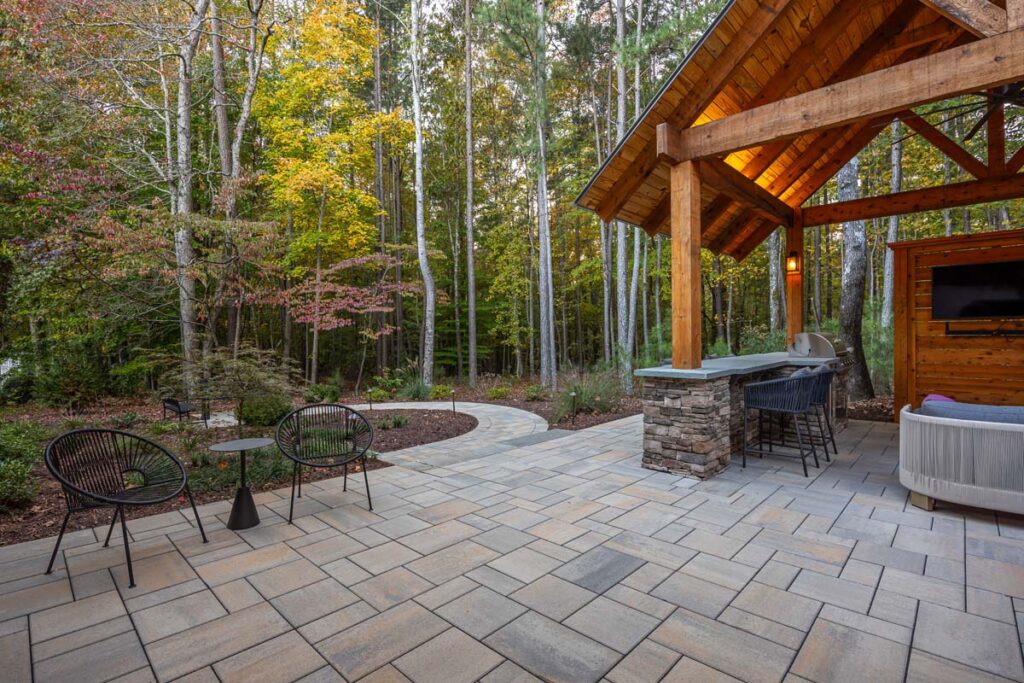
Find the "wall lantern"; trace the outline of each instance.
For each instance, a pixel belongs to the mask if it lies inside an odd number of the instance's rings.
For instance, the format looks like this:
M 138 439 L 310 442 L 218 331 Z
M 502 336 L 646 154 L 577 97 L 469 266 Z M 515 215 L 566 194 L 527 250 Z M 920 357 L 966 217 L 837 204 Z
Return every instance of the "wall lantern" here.
M 786 259 L 786 271 L 789 273 L 795 273 L 799 271 L 798 255 L 796 251 L 790 251 Z

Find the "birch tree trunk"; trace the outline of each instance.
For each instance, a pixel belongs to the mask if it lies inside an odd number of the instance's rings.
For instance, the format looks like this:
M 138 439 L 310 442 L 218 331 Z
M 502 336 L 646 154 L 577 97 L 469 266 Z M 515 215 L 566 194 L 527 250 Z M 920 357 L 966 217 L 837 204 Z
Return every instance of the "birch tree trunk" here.
M 557 388 L 557 364 L 555 348 L 552 266 L 547 182 L 546 97 L 547 72 L 546 53 L 546 11 L 545 0 L 535 0 L 537 56 L 535 62 L 535 130 L 537 137 L 537 196 L 538 218 L 540 314 L 541 383 L 553 389 Z
M 883 264 L 883 298 L 880 323 L 883 329 L 891 329 L 893 320 L 893 297 L 894 255 L 891 249 L 884 245 Z M 891 151 L 891 174 L 890 191 L 895 194 L 901 190 L 902 182 L 902 144 L 899 120 L 894 120 L 891 125 L 892 144 Z M 889 218 L 887 242 L 895 242 L 898 238 L 899 218 L 896 214 Z
M 616 351 L 618 355 L 621 385 L 628 394 L 632 394 L 632 361 L 629 343 L 630 334 L 629 285 L 627 269 L 628 250 L 627 225 L 620 221 L 616 221 L 616 297 L 618 313 L 617 339 Z M 624 61 L 625 35 L 625 0 L 616 0 L 615 10 L 616 20 L 616 75 L 617 97 L 616 136 L 618 141 L 624 137 L 626 125 L 626 73 Z
M 413 0 L 410 4 L 411 24 L 410 58 L 412 73 L 412 91 L 415 140 L 415 214 L 418 258 L 424 289 L 424 308 L 422 333 L 421 381 L 426 385 L 431 386 L 433 382 L 434 338 L 435 334 L 436 300 L 435 284 L 428 259 L 425 231 L 424 183 L 423 176 L 423 140 L 420 86 L 419 59 L 419 29 L 420 13 L 419 0 Z
M 842 295 L 840 303 L 839 326 L 840 337 L 850 346 L 854 361 L 849 374 L 849 392 L 852 400 L 859 400 L 873 397 L 873 391 L 864 353 L 862 334 L 862 325 L 865 289 L 866 265 L 866 226 L 864 221 L 851 221 L 843 224 L 843 239 L 844 253 L 841 286 Z M 858 183 L 859 159 L 856 155 L 839 171 L 838 180 L 839 201 L 849 201 L 859 198 L 860 193 Z
M 466 144 L 466 241 L 467 287 L 468 343 L 468 382 L 471 387 L 475 387 L 477 382 L 477 345 L 476 312 L 474 217 L 474 153 L 473 130 L 472 67 L 472 0 L 465 0 L 465 25 L 464 88 Z
M 178 52 L 179 76 L 176 107 L 176 136 L 177 168 L 175 210 L 178 215 L 191 214 L 193 210 L 192 195 L 193 172 L 192 159 L 192 65 L 202 34 L 202 26 L 211 0 L 200 0 L 194 9 Z M 179 292 L 179 309 L 182 353 L 186 383 L 191 391 L 194 384 L 194 368 L 197 346 L 196 328 L 195 277 L 190 271 L 195 261 L 192 226 L 187 218 L 177 220 L 174 237 L 176 268 L 176 279 Z

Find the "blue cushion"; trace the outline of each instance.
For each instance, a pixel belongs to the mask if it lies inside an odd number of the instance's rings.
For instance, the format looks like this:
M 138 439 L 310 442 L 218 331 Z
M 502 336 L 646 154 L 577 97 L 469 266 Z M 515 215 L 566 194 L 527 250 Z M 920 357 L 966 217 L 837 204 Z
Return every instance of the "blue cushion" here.
M 919 414 L 936 417 L 1012 424 L 1024 424 L 1024 406 L 1003 406 L 941 401 L 924 401 L 918 412 Z

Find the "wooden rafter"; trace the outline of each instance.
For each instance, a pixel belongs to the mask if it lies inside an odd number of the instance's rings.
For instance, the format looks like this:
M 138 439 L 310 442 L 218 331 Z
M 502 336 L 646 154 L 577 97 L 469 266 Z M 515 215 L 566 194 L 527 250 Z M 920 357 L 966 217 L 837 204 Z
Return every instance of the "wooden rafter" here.
M 702 181 L 720 192 L 749 207 L 755 212 L 782 225 L 793 225 L 793 209 L 768 191 L 720 159 L 708 159 L 700 162 L 700 170 Z
M 1007 12 L 998 6 L 986 0 L 920 0 L 926 5 L 955 23 L 979 37 L 990 37 L 1007 31 Z
M 810 132 L 838 126 L 966 93 L 995 87 L 1021 79 L 1024 74 L 1024 30 L 1017 30 L 917 59 L 755 108 L 702 125 L 680 131 L 676 145 L 684 158 L 695 159 L 717 156 Z
M 1016 173 L 1024 167 L 1024 147 L 1021 147 L 1006 163 L 1005 168 L 1008 173 Z
M 917 133 L 966 171 L 976 178 L 986 177 L 989 173 L 988 168 L 980 161 L 958 143 L 911 110 L 898 113 L 898 117 L 911 129 Z
M 809 226 L 843 222 L 853 220 L 862 220 L 997 201 L 1006 200 L 1024 196 L 1024 175 L 1017 174 L 1009 176 L 993 177 L 949 185 L 810 207 L 803 210 L 804 225 Z
M 701 95 L 686 102 L 672 117 L 672 123 L 680 127 L 690 126 L 711 103 L 718 94 L 723 84 L 728 81 L 747 59 L 764 34 L 769 31 L 792 0 L 771 0 L 758 3 L 757 9 L 724 49 L 693 89 Z M 619 181 L 597 206 L 596 211 L 603 220 L 612 220 L 628 199 L 648 178 L 660 162 L 655 156 L 656 141 L 653 136 L 620 177 Z

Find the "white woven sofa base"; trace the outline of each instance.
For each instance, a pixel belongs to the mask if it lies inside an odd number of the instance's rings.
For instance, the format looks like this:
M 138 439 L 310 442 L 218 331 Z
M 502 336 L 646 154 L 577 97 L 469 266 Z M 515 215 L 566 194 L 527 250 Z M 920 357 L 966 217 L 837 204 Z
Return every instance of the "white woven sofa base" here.
M 1024 425 L 975 421 L 925 416 L 913 412 L 908 404 L 900 412 L 900 441 L 899 478 L 902 485 L 911 491 L 939 500 L 987 509 L 1024 514 Z

